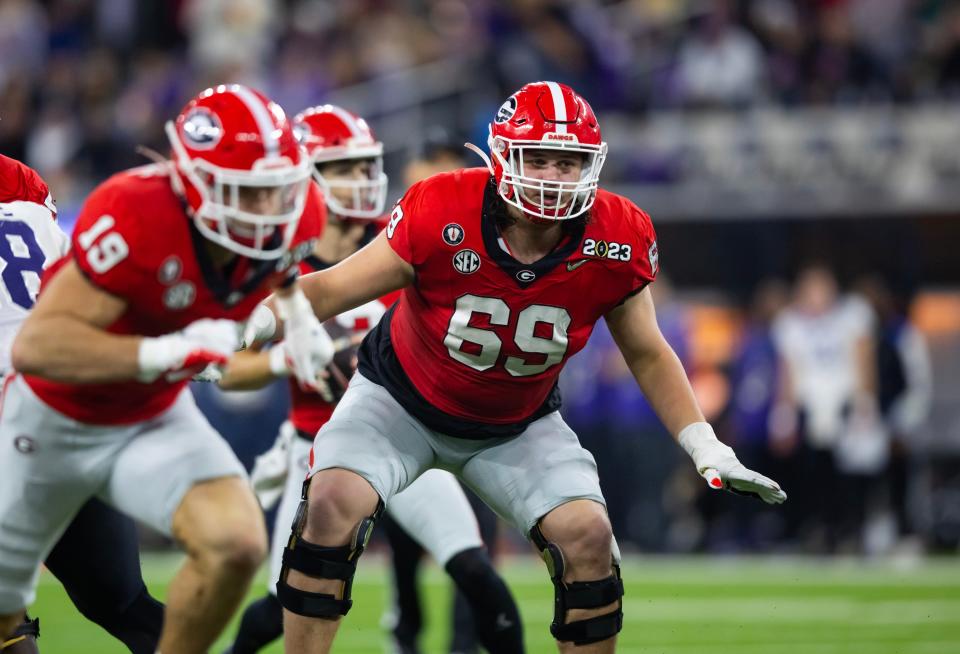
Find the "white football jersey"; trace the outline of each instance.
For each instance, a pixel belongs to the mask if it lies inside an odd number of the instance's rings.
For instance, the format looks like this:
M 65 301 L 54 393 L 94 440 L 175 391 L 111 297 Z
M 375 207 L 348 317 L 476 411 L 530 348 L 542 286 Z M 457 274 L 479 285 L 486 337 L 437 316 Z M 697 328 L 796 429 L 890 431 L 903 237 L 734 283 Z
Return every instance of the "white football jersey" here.
M 772 332 L 778 352 L 788 361 L 791 380 L 798 402 L 806 412 L 808 437 L 816 447 L 832 446 L 844 428 L 844 406 L 853 401 L 857 388 L 856 346 L 859 340 L 873 332 L 874 320 L 872 309 L 862 300 L 853 295 L 839 300 L 834 307 L 822 315 L 810 316 L 793 309 L 786 309 L 774 322 Z
M 5 373 L 10 368 L 10 350 L 16 332 L 35 302 L 39 291 L 42 272 L 46 267 L 66 254 L 69 248 L 69 238 L 58 226 L 50 209 L 42 204 L 26 201 L 0 202 L 0 373 Z

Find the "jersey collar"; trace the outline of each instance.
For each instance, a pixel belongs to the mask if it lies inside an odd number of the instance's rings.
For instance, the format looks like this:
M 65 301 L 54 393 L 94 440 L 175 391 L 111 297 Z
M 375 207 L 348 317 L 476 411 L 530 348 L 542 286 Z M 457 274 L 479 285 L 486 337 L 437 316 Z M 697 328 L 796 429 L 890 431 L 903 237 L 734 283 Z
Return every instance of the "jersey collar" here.
M 500 246 L 499 240 L 500 236 L 497 224 L 497 214 L 505 210 L 497 192 L 493 177 L 485 188 L 481 221 L 481 227 L 484 244 L 487 254 L 495 264 L 507 273 L 521 289 L 525 289 L 539 279 L 545 276 L 577 250 L 582 240 L 585 230 L 585 224 L 579 220 L 565 236 L 565 240 L 556 248 L 541 259 L 529 264 L 521 263 L 515 259 Z
M 248 259 L 249 269 L 242 282 L 235 286 L 231 282 L 230 277 L 241 257 L 237 256 L 223 269 L 218 269 L 206 247 L 207 240 L 199 231 L 192 220 L 187 220 L 191 239 L 199 267 L 205 284 L 219 303 L 228 308 L 235 306 L 259 286 L 270 275 L 276 270 L 277 260 L 259 260 Z M 277 240 L 282 237 L 278 231 L 273 236 L 272 240 Z

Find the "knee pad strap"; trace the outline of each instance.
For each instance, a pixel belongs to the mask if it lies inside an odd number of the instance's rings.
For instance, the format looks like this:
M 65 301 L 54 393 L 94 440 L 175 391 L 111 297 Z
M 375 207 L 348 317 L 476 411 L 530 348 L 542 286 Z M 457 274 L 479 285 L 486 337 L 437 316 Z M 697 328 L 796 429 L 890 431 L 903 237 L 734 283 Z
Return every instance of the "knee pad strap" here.
M 571 642 L 579 646 L 603 641 L 615 636 L 622 630 L 623 610 L 619 608 L 608 613 L 559 625 L 554 622 L 550 629 L 551 633 L 557 641 Z
M 541 552 L 555 589 L 554 617 L 550 630 L 555 639 L 580 645 L 603 641 L 616 635 L 622 628 L 623 615 L 621 599 L 624 593 L 619 565 L 612 563 L 613 574 L 600 580 L 564 582 L 565 561 L 559 546 L 547 540 L 537 524 L 531 531 L 531 539 Z M 584 619 L 566 622 L 567 610 L 572 609 L 590 609 L 603 607 L 618 601 L 618 606 L 614 611 Z
M 335 620 L 348 613 L 352 605 L 352 599 L 338 599 L 332 594 L 309 592 L 294 588 L 281 579 L 277 583 L 277 599 L 285 609 L 302 616 Z

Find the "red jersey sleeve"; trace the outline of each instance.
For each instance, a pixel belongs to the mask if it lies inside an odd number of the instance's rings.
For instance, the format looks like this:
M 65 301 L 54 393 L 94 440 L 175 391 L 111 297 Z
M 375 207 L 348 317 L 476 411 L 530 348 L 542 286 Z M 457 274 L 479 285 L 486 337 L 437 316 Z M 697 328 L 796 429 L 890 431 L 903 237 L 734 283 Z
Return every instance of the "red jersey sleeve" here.
M 145 253 L 150 246 L 149 240 L 142 237 L 147 221 L 131 196 L 124 192 L 123 185 L 114 178 L 95 189 L 83 206 L 77 220 L 72 237 L 72 256 L 86 277 L 97 287 L 116 296 L 127 298 L 133 296 L 144 281 L 145 268 L 136 255 Z
M 309 268 L 304 269 L 302 262 L 312 254 L 317 241 L 322 234 L 327 222 L 327 211 L 325 202 L 317 184 L 311 183 L 308 192 L 303 212 L 298 222 L 295 234 L 290 245 L 290 250 L 278 266 L 278 273 L 282 278 L 281 286 L 286 286 L 294 281 L 301 274 L 309 273 Z
M 435 193 L 431 193 L 431 180 L 436 178 L 429 178 L 412 185 L 394 207 L 386 226 L 385 231 L 389 243 L 401 258 L 415 267 L 423 263 L 428 257 L 431 242 L 426 238 L 428 230 L 427 226 L 433 222 L 439 206 Z
M 295 242 L 319 238 L 322 234 L 327 221 L 327 211 L 326 204 L 319 186 L 311 181 L 303 212 L 299 221 Z
M 631 295 L 643 290 L 648 284 L 654 281 L 659 270 L 659 253 L 656 235 L 650 216 L 644 211 L 628 200 L 623 199 L 623 207 L 625 222 L 630 225 L 636 234 L 637 251 L 631 254 L 631 272 L 633 279 Z

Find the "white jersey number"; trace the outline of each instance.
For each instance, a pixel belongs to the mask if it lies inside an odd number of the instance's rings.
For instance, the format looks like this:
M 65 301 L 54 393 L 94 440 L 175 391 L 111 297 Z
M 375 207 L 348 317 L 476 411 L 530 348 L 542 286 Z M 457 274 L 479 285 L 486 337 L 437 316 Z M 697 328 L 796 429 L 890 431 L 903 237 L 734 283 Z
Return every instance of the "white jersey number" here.
M 129 255 L 129 248 L 122 235 L 117 232 L 104 233 L 114 226 L 115 220 L 111 215 L 104 215 L 99 218 L 89 229 L 78 236 L 78 243 L 86 252 L 86 258 L 91 268 L 98 274 L 105 273 Z
M 502 348 L 502 340 L 491 330 L 468 326 L 474 313 L 487 314 L 491 325 L 508 325 L 510 317 L 510 307 L 501 298 L 467 295 L 458 298 L 444 341 L 452 358 L 478 371 L 485 371 L 496 365 Z M 562 361 L 568 346 L 567 331 L 571 321 L 569 313 L 561 307 L 534 304 L 527 307 L 518 314 L 514 341 L 518 348 L 525 353 L 546 355 L 542 363 L 529 363 L 520 357 L 507 356 L 503 366 L 511 376 L 527 376 L 539 374 Z M 552 329 L 551 337 L 547 338 L 535 335 L 535 329 L 538 323 L 544 323 Z M 479 347 L 479 352 L 466 352 L 461 349 L 465 342 Z

